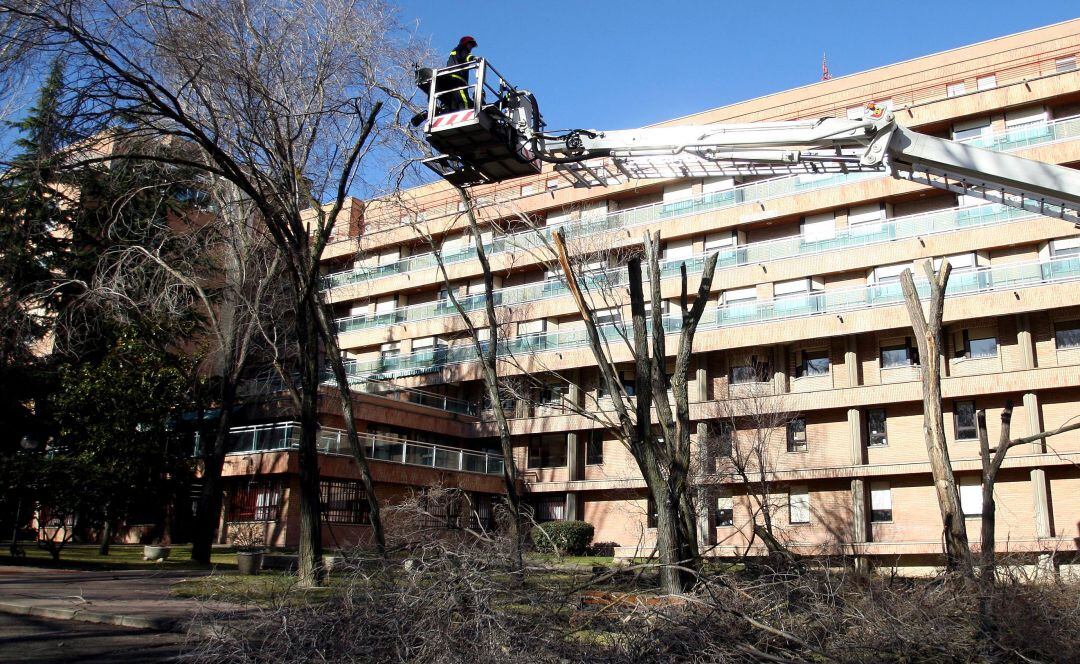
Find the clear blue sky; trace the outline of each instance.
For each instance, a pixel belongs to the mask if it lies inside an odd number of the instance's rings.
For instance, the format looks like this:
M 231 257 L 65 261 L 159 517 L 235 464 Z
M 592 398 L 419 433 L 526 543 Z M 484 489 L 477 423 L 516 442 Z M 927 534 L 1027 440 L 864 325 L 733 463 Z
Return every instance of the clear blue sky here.
M 823 51 L 827 52 L 829 69 L 835 77 L 1066 20 L 1080 16 L 1078 0 L 982 0 L 978 2 L 847 2 L 683 0 L 649 1 L 399 0 L 402 21 L 419 21 L 418 34 L 427 36 L 442 59 L 464 33 L 473 35 L 480 45 L 476 53 L 486 58 L 516 86 L 534 91 L 550 129 L 581 127 L 612 129 L 643 125 L 819 81 Z

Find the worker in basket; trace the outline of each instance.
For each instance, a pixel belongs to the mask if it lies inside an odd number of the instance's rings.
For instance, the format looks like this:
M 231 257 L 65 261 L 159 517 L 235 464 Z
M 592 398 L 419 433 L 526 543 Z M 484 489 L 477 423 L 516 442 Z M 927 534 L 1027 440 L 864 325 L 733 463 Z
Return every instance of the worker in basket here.
M 468 88 L 468 72 L 459 72 L 441 76 L 436 84 L 436 92 L 455 90 L 456 91 L 438 97 L 442 101 L 446 112 L 450 112 L 468 109 L 472 106 L 472 99 L 467 89 L 456 90 L 454 88 Z M 451 51 L 446 63 L 446 67 L 463 64 L 475 60 L 471 53 L 473 49 L 477 47 L 477 41 L 471 36 L 463 36 L 456 47 Z

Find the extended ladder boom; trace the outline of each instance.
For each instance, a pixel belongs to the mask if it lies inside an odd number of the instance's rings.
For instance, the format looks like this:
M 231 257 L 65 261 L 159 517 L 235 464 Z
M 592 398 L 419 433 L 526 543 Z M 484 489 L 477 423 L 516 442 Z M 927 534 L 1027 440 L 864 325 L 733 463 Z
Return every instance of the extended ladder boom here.
M 926 135 L 897 125 L 891 110 L 868 103 L 863 120 L 828 118 L 798 121 L 653 127 L 612 131 L 580 129 L 558 133 L 545 133 L 535 97 L 515 88 L 482 60 L 452 68 L 459 81 L 475 69 L 469 108 L 440 111 L 439 98 L 457 90 L 439 90 L 438 81 L 447 79 L 444 70 L 429 71 L 420 83 L 429 95 L 429 118 L 424 130 L 430 144 L 444 153 L 424 162 L 454 185 L 494 182 L 541 171 L 542 162 L 557 164 L 555 168 L 577 186 L 603 186 L 631 179 L 660 179 L 717 176 L 881 172 L 934 187 L 1080 223 L 1080 171 Z

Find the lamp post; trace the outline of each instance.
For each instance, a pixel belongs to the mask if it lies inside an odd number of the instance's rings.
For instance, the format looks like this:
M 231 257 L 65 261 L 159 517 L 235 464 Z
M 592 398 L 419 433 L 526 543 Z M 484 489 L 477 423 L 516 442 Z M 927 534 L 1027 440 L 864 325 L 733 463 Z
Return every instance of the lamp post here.
M 14 515 L 12 535 L 9 550 L 10 555 L 14 558 L 20 557 L 23 553 L 18 544 L 18 537 L 20 522 L 22 503 L 22 499 L 21 486 L 17 486 L 17 501 Z M 28 434 L 22 437 L 20 441 L 20 447 L 22 451 L 28 454 L 33 452 L 39 447 L 40 443 Z

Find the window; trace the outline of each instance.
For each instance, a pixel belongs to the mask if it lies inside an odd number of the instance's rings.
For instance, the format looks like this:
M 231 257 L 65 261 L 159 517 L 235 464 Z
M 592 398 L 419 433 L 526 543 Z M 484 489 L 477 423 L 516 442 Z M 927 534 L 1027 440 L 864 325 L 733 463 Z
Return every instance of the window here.
M 1080 237 L 1074 237 L 1072 238 L 1058 239 L 1050 241 L 1050 252 L 1052 257 L 1076 256 L 1080 256 Z
M 636 384 L 635 379 L 629 376 L 627 372 L 619 371 L 616 372 L 617 380 L 620 381 L 627 396 L 634 396 Z M 609 398 L 612 396 L 607 389 L 606 383 L 601 374 L 597 379 L 597 399 Z
M 854 206 L 848 209 L 848 222 L 849 226 L 855 226 L 861 224 L 880 222 L 885 219 L 885 209 L 881 203 L 873 203 L 873 204 Z
M 787 427 L 787 452 L 800 452 L 807 451 L 808 448 L 807 441 L 805 417 L 797 417 L 788 422 Z
M 546 406 L 558 406 L 562 404 L 564 395 L 568 392 L 568 386 L 564 384 L 547 384 L 538 388 L 537 401 L 539 405 Z
M 1080 348 L 1080 321 L 1058 322 L 1055 327 L 1055 344 L 1058 349 L 1076 348 Z
M 586 465 L 601 465 L 604 461 L 603 432 L 598 430 L 588 431 L 586 442 Z
M 835 214 L 831 212 L 827 213 L 806 216 L 802 221 L 801 232 L 803 239 L 808 242 L 831 239 L 835 237 Z
M 915 366 L 919 365 L 918 349 L 911 345 L 911 338 L 905 338 L 905 343 L 901 345 L 886 346 L 881 348 L 881 368 L 889 368 Z
M 733 498 L 730 489 L 721 489 L 717 496 L 715 516 L 715 525 L 721 527 L 733 526 Z
M 322 480 L 320 484 L 320 500 L 322 504 L 322 520 L 327 523 L 356 524 L 366 524 L 370 522 L 369 506 L 367 498 L 360 481 L 340 480 Z
M 594 315 L 595 322 L 598 327 L 606 325 L 618 325 L 622 323 L 622 313 L 620 308 L 609 308 L 597 310 Z
M 952 136 L 953 140 L 958 141 L 979 139 L 990 135 L 992 131 L 990 118 L 977 118 L 977 119 L 960 122 L 953 125 Z
M 873 272 L 873 283 L 880 284 L 899 283 L 901 274 L 906 270 L 911 268 L 911 263 L 901 263 L 897 264 L 876 267 Z
M 977 426 L 975 405 L 974 401 L 956 401 L 954 404 L 954 414 L 955 436 L 956 440 L 972 440 L 978 438 L 978 430 Z
M 988 90 L 995 88 L 997 85 L 996 75 L 993 74 L 982 76 L 977 78 L 976 82 L 978 91 Z
M 565 494 L 554 494 L 550 495 L 542 495 L 535 498 L 533 502 L 534 519 L 539 523 L 565 520 L 565 511 L 566 499 Z
M 399 344 L 395 341 L 394 343 L 384 344 L 380 347 L 380 362 L 385 365 L 389 361 L 399 357 L 401 353 Z
M 870 484 L 871 490 L 871 523 L 877 523 L 892 522 L 892 517 L 891 490 L 890 483 L 883 481 L 875 481 Z
M 801 351 L 801 360 L 796 369 L 796 378 L 804 377 L 823 376 L 829 375 L 830 361 L 828 350 L 816 350 L 814 351 Z
M 724 456 L 731 457 L 733 449 L 734 425 L 730 420 L 721 420 L 717 428 L 718 452 L 720 456 Z
M 965 93 L 965 84 L 962 82 L 955 82 L 957 83 L 947 84 L 947 97 L 953 97 L 961 95 Z
M 1077 60 L 1076 55 L 1060 58 L 1055 61 L 1055 73 L 1062 73 L 1072 71 L 1077 68 Z
M 729 382 L 732 384 L 741 384 L 767 382 L 771 373 L 769 363 L 762 361 L 758 361 L 753 356 L 748 364 L 732 366 L 729 372 Z
M 985 338 L 970 339 L 968 347 L 968 356 L 974 358 L 993 357 L 997 355 L 997 342 L 995 337 L 987 337 Z
M 567 462 L 567 446 L 565 434 L 548 434 L 539 436 L 534 436 L 530 439 L 528 463 L 529 468 L 565 467 Z
M 968 329 L 954 333 L 953 337 L 955 358 L 978 358 L 995 357 L 997 354 L 997 344 L 996 337 L 988 336 L 977 338 L 970 338 Z
M 961 506 L 961 510 L 965 518 L 980 517 L 982 512 L 982 493 L 981 478 L 977 476 L 963 476 L 958 479 L 958 488 Z
M 888 446 L 887 431 L 887 422 L 886 411 L 882 408 L 872 409 L 867 411 L 867 443 L 869 447 Z
M 232 522 L 255 521 L 278 521 L 280 517 L 281 505 L 283 497 L 282 484 L 279 480 L 252 480 L 237 484 L 230 496 L 228 520 Z
M 792 485 L 789 490 L 789 524 L 806 524 L 810 522 L 810 499 L 807 487 L 804 485 Z

